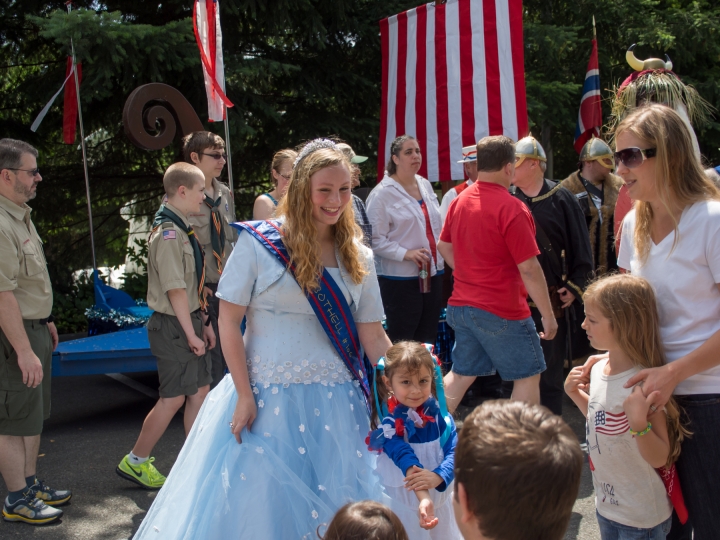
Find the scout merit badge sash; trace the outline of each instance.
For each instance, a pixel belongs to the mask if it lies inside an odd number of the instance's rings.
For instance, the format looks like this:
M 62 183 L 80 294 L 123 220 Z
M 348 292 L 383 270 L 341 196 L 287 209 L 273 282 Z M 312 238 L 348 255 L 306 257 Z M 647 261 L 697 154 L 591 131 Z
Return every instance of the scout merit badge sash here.
M 203 202 L 210 208 L 212 221 L 212 225 L 210 228 L 210 233 L 212 249 L 217 265 L 218 274 L 222 275 L 223 267 L 223 261 L 225 253 L 225 243 L 226 239 L 225 230 L 223 226 L 223 219 L 219 208 L 222 201 L 222 195 L 218 197 L 215 201 L 206 194 Z
M 368 374 L 373 371 L 367 356 L 361 353 L 357 329 L 350 308 L 337 284 L 325 268 L 320 278 L 320 286 L 317 291 L 305 292 L 306 296 L 322 327 L 338 354 L 361 388 L 369 411 L 371 395 Z M 235 223 L 231 225 L 241 231 L 246 230 L 268 250 L 294 277 L 294 266 L 290 264 L 290 257 L 283 242 L 279 222 L 267 220 Z
M 204 253 L 194 233 L 192 226 L 186 226 L 183 220 L 163 204 L 155 215 L 153 223 L 151 234 L 157 230 L 163 223 L 171 222 L 177 226 L 188 235 L 189 240 L 193 250 L 197 279 L 198 277 L 198 292 L 200 308 L 204 311 L 207 309 L 208 304 L 203 290 L 205 281 Z

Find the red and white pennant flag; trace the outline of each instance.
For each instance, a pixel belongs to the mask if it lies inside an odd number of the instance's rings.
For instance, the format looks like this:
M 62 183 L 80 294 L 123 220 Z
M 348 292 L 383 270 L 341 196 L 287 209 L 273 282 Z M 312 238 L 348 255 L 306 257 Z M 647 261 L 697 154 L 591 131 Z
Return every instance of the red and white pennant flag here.
M 196 0 L 193 12 L 193 21 L 194 31 L 201 58 L 208 101 L 208 115 L 210 121 L 223 121 L 225 117 L 225 108 L 234 106 L 225 94 L 225 84 L 222 45 L 222 35 L 220 23 L 220 9 L 218 0 Z
M 76 69 L 78 77 L 78 86 L 82 81 L 82 67 L 81 63 L 73 64 L 73 59 L 68 55 L 66 65 L 66 78 L 61 86 L 40 112 L 31 126 L 31 131 L 36 132 L 47 113 L 60 93 L 65 89 L 64 98 L 63 127 L 63 142 L 67 144 L 74 144 L 76 136 L 76 129 L 78 113 L 78 105 L 75 81 L 70 79 L 72 79 Z
M 382 178 L 392 139 L 403 134 L 415 136 L 424 155 L 423 164 L 418 173 L 432 181 L 447 181 L 464 179 L 463 165 L 456 162 L 462 158 L 462 147 L 474 144 L 485 136 L 503 134 L 517 141 L 529 133 L 528 127 L 524 71 L 522 0 L 448 0 L 446 4 L 430 3 L 385 19 L 381 21 L 382 85 L 381 126 L 378 157 L 378 177 Z

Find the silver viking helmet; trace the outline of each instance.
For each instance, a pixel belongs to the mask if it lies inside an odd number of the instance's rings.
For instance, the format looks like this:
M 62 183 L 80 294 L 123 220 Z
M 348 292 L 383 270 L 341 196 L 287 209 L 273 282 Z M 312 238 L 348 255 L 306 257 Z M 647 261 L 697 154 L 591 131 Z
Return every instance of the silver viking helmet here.
M 582 162 L 593 161 L 598 160 L 600 164 L 609 169 L 614 169 L 614 157 L 611 148 L 602 140 L 593 136 L 583 147 L 580 153 L 579 160 Z
M 528 136 L 516 142 L 515 149 L 516 161 L 515 166 L 519 167 L 525 159 L 529 159 L 538 160 L 543 162 L 547 162 L 546 154 L 540 143 L 532 136 Z
M 630 67 L 639 72 L 647 70 L 663 70 L 672 71 L 673 65 L 668 55 L 666 54 L 666 61 L 658 58 L 651 58 L 644 60 L 640 60 L 635 56 L 633 51 L 636 45 L 636 44 L 631 45 L 626 53 L 626 60 L 630 66 Z

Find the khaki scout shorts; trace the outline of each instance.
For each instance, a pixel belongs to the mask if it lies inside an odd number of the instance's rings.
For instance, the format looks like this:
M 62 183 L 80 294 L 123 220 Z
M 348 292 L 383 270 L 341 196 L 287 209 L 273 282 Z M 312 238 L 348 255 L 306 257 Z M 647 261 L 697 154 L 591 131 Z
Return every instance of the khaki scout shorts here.
M 43 381 L 35 388 L 30 388 L 22 382 L 22 373 L 18 365 L 16 353 L 5 334 L 0 329 L 0 435 L 17 436 L 35 436 L 41 434 L 44 420 L 50 417 L 51 395 L 52 339 L 46 324 L 42 325 L 36 320 L 23 320 L 23 325 L 33 351 L 40 360 L 43 367 Z
M 179 322 L 177 317 L 156 312 L 151 317 L 147 325 L 148 335 L 151 351 L 157 360 L 159 381 L 160 382 L 159 393 L 160 397 L 167 398 L 182 396 L 188 396 L 196 394 L 199 388 L 210 384 L 212 377 L 212 364 L 210 351 L 199 357 L 193 353 L 188 344 L 186 335 Z M 202 320 L 199 310 L 191 315 L 191 319 L 196 336 L 202 339 Z

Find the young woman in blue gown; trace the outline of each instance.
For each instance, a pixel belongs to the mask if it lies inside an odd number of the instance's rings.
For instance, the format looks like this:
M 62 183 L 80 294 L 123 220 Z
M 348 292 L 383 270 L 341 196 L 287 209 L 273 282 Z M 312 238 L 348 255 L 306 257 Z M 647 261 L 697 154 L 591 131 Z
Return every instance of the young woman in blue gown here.
M 375 363 L 391 345 L 382 327 L 383 310 L 371 251 L 363 245 L 352 213 L 350 164 L 331 141 L 313 141 L 304 148 L 295 164 L 288 191 L 279 208 L 280 221 L 276 222 L 295 268 L 295 277 L 248 231 L 242 231 L 221 278 L 217 294 L 220 299 L 220 334 L 230 374 L 209 394 L 173 468 L 136 535 L 135 539 L 203 539 L 238 538 L 288 539 L 315 538 L 317 527 L 330 522 L 335 512 L 347 502 L 368 499 L 382 501 L 382 488 L 375 473 L 375 458 L 363 442 L 370 426 L 363 388 L 339 356 L 317 318 L 304 291 L 316 289 L 324 268 L 329 272 L 349 306 L 361 344 L 370 361 Z M 239 329 L 244 316 L 248 320 L 244 337 Z

